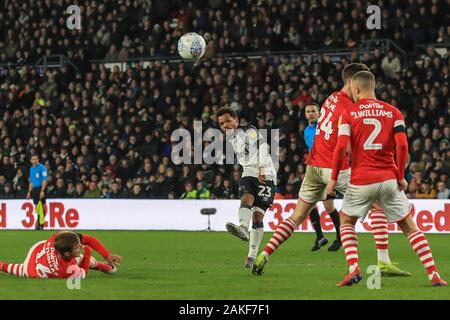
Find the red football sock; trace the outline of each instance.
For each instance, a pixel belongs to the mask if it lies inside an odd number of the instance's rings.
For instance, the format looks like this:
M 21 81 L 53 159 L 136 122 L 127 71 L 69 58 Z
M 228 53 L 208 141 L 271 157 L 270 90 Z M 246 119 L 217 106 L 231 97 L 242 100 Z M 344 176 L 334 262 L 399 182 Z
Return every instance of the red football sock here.
M 347 262 L 350 268 L 354 267 L 355 265 L 358 266 L 359 259 L 358 256 L 358 243 L 354 225 L 348 224 L 344 224 L 346 225 L 341 225 L 340 230 L 341 239 L 345 254 Z
M 408 235 L 408 239 L 413 249 L 416 253 L 427 272 L 430 276 L 433 272 L 437 272 L 437 268 L 436 268 L 428 242 L 423 233 L 419 230 L 414 232 L 413 232 Z
M 1 269 L 2 272 L 12 274 L 20 277 L 24 277 L 25 276 L 24 271 L 24 265 L 22 264 L 16 264 L 0 263 Z
M 296 226 L 295 222 L 288 218 L 283 221 L 278 227 L 267 244 L 264 249 L 264 251 L 267 255 L 271 255 L 274 251 L 276 251 L 281 244 L 291 237 L 296 227 Z
M 376 247 L 378 249 L 388 249 L 388 222 L 386 217 L 382 210 L 372 210 L 370 215 L 371 223 L 371 232 L 374 238 Z

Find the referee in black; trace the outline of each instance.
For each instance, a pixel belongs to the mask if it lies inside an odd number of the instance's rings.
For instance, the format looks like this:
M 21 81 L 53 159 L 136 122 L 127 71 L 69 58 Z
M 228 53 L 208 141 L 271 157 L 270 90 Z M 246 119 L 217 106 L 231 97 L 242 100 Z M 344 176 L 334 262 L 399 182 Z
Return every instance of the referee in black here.
M 44 206 L 46 202 L 46 190 L 48 179 L 48 175 L 46 167 L 40 163 L 37 155 L 33 155 L 31 158 L 31 165 L 29 175 L 29 189 L 26 197 L 28 199 L 32 198 L 38 218 L 37 219 L 36 230 L 44 230 L 44 225 L 45 219 Z

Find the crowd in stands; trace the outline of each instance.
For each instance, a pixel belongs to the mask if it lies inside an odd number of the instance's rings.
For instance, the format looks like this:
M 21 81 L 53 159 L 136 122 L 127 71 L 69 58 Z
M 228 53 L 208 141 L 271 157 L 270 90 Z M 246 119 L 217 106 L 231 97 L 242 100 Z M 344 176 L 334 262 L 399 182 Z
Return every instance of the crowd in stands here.
M 431 45 L 422 53 L 413 46 L 418 43 L 448 43 L 450 34 L 446 1 L 433 0 L 375 1 L 383 9 L 381 30 L 365 30 L 366 1 L 276 1 L 238 1 L 234 0 L 162 1 L 138 0 L 82 1 L 82 30 L 68 30 L 65 25 L 66 7 L 76 1 L 25 0 L 0 2 L 0 198 L 23 198 L 27 193 L 30 154 L 37 154 L 49 172 L 48 198 L 141 198 L 184 199 L 237 198 L 241 171 L 238 165 L 174 164 L 171 155 L 175 143 L 170 138 L 174 129 L 183 128 L 192 132 L 194 120 L 202 121 L 203 130 L 219 127 L 214 112 L 223 105 L 236 108 L 243 124 L 250 122 L 259 128 L 280 129 L 277 197 L 295 198 L 304 178 L 307 149 L 303 139 L 303 130 L 307 124 L 304 114 L 305 105 L 311 102 L 322 103 L 328 95 L 342 87 L 341 70 L 349 62 L 365 62 L 377 77 L 377 96 L 399 108 L 405 115 L 410 154 L 406 177 L 409 183 L 407 193 L 410 198 L 448 199 L 450 195 L 449 171 L 450 167 L 449 81 L 450 49 L 442 55 Z M 131 58 L 175 56 L 178 36 L 193 29 L 204 35 L 208 44 L 207 57 L 196 63 L 170 62 L 166 59 L 152 60 L 146 65 L 137 63 L 122 70 L 117 66 L 110 68 L 97 60 L 124 61 Z M 225 53 L 238 53 L 339 48 L 353 49 L 353 54 L 337 58 L 331 54 L 286 54 L 264 55 L 257 59 L 221 57 Z M 395 50 L 384 51 L 380 47 L 363 53 L 358 50 L 363 40 L 389 37 L 409 54 L 403 55 Z M 41 56 L 63 53 L 76 67 L 64 65 L 57 69 L 40 70 L 32 66 Z

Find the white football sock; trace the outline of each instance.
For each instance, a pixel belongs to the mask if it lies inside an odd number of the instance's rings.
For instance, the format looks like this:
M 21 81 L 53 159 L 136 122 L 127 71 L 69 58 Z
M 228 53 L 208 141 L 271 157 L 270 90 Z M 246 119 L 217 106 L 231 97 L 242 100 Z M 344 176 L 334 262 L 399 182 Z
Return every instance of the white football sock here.
M 239 221 L 239 225 L 244 227 L 247 231 L 249 228 L 250 222 L 252 215 L 252 211 L 250 208 L 241 206 L 239 209 L 238 213 Z
M 253 223 L 252 230 L 251 228 L 250 233 L 249 248 L 248 257 L 255 258 L 256 258 L 257 255 L 259 250 L 260 244 L 264 235 L 264 231 L 263 222 L 258 222 L 260 223 Z
M 388 249 L 377 249 L 377 252 L 378 262 L 381 262 L 385 264 L 391 264 L 390 257 L 389 258 L 389 253 Z

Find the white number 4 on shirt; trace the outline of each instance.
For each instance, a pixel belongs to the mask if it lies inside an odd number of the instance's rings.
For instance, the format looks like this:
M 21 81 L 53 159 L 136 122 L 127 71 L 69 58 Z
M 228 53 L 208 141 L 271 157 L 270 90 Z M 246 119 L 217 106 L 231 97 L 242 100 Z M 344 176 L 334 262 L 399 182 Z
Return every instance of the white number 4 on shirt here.
M 325 135 L 325 137 L 324 135 L 325 140 L 329 140 L 330 136 L 331 135 L 333 131 L 332 127 L 332 123 L 330 120 L 330 119 L 333 114 L 332 112 L 329 112 L 327 116 L 323 122 L 322 121 L 326 113 L 327 112 L 323 109 L 322 109 L 318 122 L 320 125 L 320 126 L 316 132 L 316 135 L 320 134 L 320 130 L 324 131 Z

